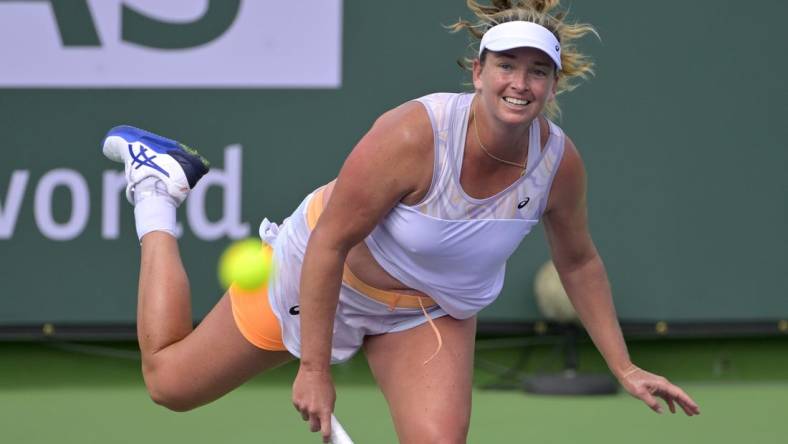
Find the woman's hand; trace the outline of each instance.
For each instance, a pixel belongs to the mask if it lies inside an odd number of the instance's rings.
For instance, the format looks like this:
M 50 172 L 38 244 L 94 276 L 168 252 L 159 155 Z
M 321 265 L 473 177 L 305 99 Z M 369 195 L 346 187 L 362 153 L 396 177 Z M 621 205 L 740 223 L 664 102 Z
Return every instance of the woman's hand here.
M 336 394 L 330 371 L 327 367 L 325 370 L 310 370 L 301 366 L 295 379 L 293 386 L 292 398 L 295 408 L 301 413 L 303 420 L 309 422 L 311 432 L 321 431 L 323 442 L 329 442 L 330 437 L 331 415 L 334 409 Z
M 657 413 L 662 413 L 662 408 L 656 397 L 662 398 L 667 404 L 672 414 L 676 412 L 675 403 L 678 403 L 688 417 L 700 414 L 699 408 L 692 398 L 688 395 L 679 387 L 671 383 L 664 377 L 656 375 L 632 365 L 619 376 L 619 381 L 624 388 L 633 396 L 641 400 Z

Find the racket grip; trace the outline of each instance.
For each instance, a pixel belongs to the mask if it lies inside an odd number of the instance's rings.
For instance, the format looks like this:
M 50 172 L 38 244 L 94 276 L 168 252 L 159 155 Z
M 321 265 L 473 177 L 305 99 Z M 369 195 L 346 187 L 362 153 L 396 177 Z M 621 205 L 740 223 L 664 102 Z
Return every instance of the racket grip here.
M 334 415 L 332 413 L 331 418 L 331 444 L 353 444 L 352 440 Z

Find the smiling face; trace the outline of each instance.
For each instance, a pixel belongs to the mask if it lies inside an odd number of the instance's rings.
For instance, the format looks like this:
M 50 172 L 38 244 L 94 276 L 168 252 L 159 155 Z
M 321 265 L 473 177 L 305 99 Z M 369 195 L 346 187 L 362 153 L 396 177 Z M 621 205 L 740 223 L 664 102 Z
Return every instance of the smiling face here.
M 483 62 L 476 60 L 473 67 L 473 81 L 475 89 L 479 95 L 484 109 L 491 119 L 507 126 L 528 124 L 542 112 L 546 104 L 554 98 L 557 84 L 557 75 L 554 63 L 546 53 L 534 48 L 517 48 L 499 52 L 487 51 Z

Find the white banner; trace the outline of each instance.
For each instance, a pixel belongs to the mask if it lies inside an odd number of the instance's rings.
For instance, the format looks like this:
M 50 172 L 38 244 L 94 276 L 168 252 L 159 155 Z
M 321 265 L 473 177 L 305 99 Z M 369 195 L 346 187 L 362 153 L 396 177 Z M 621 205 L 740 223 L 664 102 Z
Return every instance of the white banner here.
M 342 0 L 306 0 L 292 1 L 268 0 L 87 0 L 68 3 L 68 10 L 56 0 L 0 1 L 0 87 L 85 88 L 335 88 L 341 87 Z

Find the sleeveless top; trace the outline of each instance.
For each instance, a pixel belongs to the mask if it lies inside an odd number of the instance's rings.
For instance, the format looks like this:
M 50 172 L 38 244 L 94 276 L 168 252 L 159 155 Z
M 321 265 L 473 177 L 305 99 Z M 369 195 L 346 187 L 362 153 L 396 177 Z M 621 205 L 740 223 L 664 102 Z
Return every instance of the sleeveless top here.
M 405 285 L 429 295 L 450 315 L 459 319 L 471 317 L 496 299 L 503 285 L 506 262 L 522 240 L 538 222 L 546 206 L 551 185 L 564 151 L 564 134 L 558 126 L 550 122 L 549 139 L 541 150 L 539 118 L 534 119 L 530 128 L 528 160 L 525 174 L 504 190 L 489 198 L 476 199 L 466 194 L 459 182 L 473 94 L 436 93 L 415 99 L 426 107 L 432 125 L 434 137 L 434 169 L 430 188 L 423 200 L 415 205 L 397 204 L 382 220 L 364 241 L 381 267 Z

